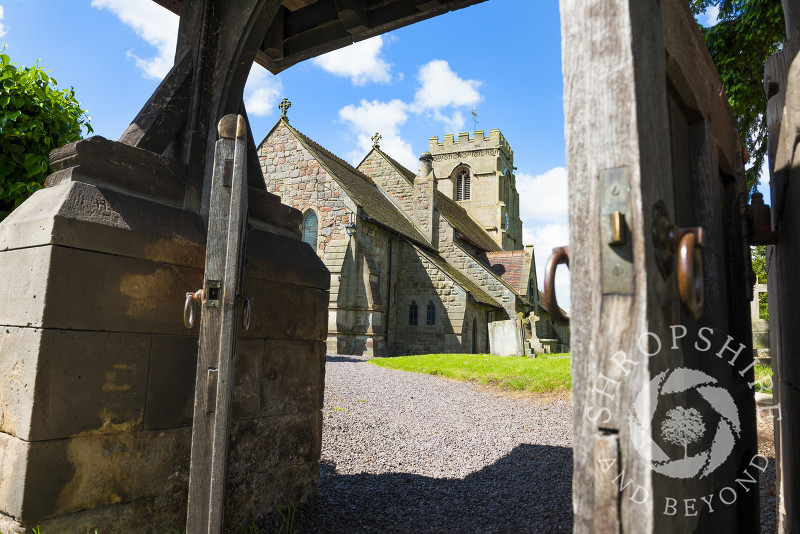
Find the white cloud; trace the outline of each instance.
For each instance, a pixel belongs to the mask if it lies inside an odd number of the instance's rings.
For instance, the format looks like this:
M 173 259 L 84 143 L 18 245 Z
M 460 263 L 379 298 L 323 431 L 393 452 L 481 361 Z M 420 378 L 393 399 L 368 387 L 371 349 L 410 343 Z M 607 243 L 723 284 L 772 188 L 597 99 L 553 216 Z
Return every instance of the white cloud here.
M 719 6 L 710 6 L 706 8 L 705 12 L 697 16 L 696 19 L 699 23 L 705 27 L 710 27 L 716 25 L 719 20 Z
M 567 173 L 565 167 L 557 167 L 542 174 L 535 176 L 525 173 L 516 173 L 516 187 L 520 197 L 520 215 L 523 220 L 550 222 L 556 221 L 566 223 L 568 211 Z
M 565 168 L 558 167 L 536 176 L 525 173 L 516 173 L 516 184 L 520 199 L 520 217 L 523 222 L 523 243 L 533 244 L 538 283 L 542 290 L 544 282 L 544 268 L 553 248 L 567 245 L 569 240 L 568 217 L 567 173 Z M 557 270 L 555 287 L 559 303 L 562 308 L 569 310 L 571 304 L 570 293 L 570 281 L 568 271 L 562 267 Z
M 444 113 L 444 109 L 472 106 L 484 99 L 478 90 L 482 82 L 475 80 L 466 80 L 461 78 L 450 67 L 449 62 L 442 60 L 432 60 L 420 68 L 417 78 L 420 84 L 411 107 L 417 113 L 427 112 L 436 120 L 443 122 L 450 131 L 458 131 L 462 129 L 465 121 L 462 113 L 455 108 L 450 115 Z
M 360 150 L 351 151 L 347 156 L 352 163 L 357 164 L 373 146 L 371 138 L 377 131 L 382 136 L 380 143 L 381 149 L 415 172 L 418 168 L 418 158 L 414 153 L 410 144 L 401 137 L 399 131 L 399 126 L 405 123 L 408 117 L 408 106 L 398 98 L 387 102 L 362 100 L 358 106 L 350 105 L 343 108 L 339 111 L 339 115 L 342 120 L 350 125 L 351 129 L 357 134 L 357 142 Z
M 2 37 L 6 35 L 7 31 L 5 26 L 2 22 L 3 17 L 4 17 L 3 7 L 4 6 L 0 5 L 0 37 Z
M 153 79 L 161 79 L 167 74 L 173 65 L 177 38 L 179 17 L 151 0 L 92 0 L 91 5 L 96 8 L 109 10 L 121 21 L 133 29 L 137 35 L 158 51 L 154 57 L 146 58 L 141 58 L 132 51 L 128 51 L 128 57 L 133 58 L 144 76 Z
M 249 116 L 260 116 L 265 117 L 269 116 L 276 111 L 279 99 L 283 90 L 283 85 L 281 79 L 277 76 L 273 75 L 257 64 L 253 64 L 244 91 L 244 102 Z
M 326 71 L 337 76 L 350 78 L 352 83 L 357 86 L 363 86 L 369 82 L 378 83 L 389 83 L 391 79 L 390 69 L 391 65 L 380 56 L 384 41 L 382 36 L 377 36 L 325 54 L 313 59 L 312 63 Z

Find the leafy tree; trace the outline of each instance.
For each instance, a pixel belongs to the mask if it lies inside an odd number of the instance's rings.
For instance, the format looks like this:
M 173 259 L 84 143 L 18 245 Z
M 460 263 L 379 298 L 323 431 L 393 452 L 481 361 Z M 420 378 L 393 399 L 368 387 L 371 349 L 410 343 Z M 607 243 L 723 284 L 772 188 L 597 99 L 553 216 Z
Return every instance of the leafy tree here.
M 766 246 L 757 246 L 751 247 L 752 267 L 757 279 L 757 283 L 767 283 L 766 254 Z M 769 320 L 768 303 L 767 293 L 759 294 L 759 315 L 760 319 Z
M 715 26 L 701 29 L 727 94 L 730 104 L 737 119 L 737 130 L 750 156 L 751 167 L 747 172 L 747 184 L 751 191 L 756 188 L 767 151 L 767 128 L 766 121 L 767 99 L 763 87 L 763 78 L 765 62 L 770 56 L 779 50 L 786 37 L 781 0 L 689 0 L 694 15 L 703 13 L 710 7 L 719 7 L 719 21 Z
M 32 194 L 43 186 L 46 176 L 52 172 L 49 160 L 49 154 L 51 150 L 82 138 L 82 128 L 86 128 L 87 134 L 93 131 L 89 123 L 89 118 L 76 99 L 73 89 L 58 89 L 56 80 L 52 78 L 36 64 L 32 67 L 17 66 L 11 63 L 9 57 L 0 48 L 0 220 Z

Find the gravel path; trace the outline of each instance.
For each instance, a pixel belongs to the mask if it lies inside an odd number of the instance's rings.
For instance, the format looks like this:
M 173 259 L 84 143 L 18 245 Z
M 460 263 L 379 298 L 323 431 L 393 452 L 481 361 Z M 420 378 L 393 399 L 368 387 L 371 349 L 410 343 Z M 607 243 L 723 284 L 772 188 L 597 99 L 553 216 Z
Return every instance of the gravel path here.
M 500 394 L 493 388 L 447 380 L 434 376 L 384 369 L 367 363 L 365 357 L 327 356 L 321 476 L 318 497 L 311 503 L 297 507 L 295 525 L 298 533 L 546 533 L 571 532 L 572 419 L 569 397 Z M 775 480 L 771 419 L 759 419 L 759 452 L 771 458 L 770 467 L 762 477 L 761 492 L 762 533 L 775 532 Z M 277 532 L 280 519 L 274 513 L 261 519 L 264 532 Z
M 296 525 L 299 532 L 352 533 L 443 533 L 570 532 L 572 518 L 570 494 L 572 468 L 570 399 L 554 397 L 546 402 L 531 396 L 498 396 L 492 388 L 446 380 L 434 376 L 384 369 L 367 363 L 362 357 L 329 356 L 327 361 L 320 493 L 313 503 L 297 508 Z

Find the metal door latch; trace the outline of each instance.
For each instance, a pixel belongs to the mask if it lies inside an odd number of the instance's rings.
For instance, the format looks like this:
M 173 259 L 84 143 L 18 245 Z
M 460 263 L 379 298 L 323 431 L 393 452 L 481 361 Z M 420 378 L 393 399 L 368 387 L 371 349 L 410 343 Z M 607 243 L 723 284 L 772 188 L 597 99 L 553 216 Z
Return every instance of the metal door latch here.
M 652 236 L 655 248 L 656 264 L 664 279 L 668 278 L 673 270 L 673 265 L 677 264 L 678 287 L 683 309 L 690 318 L 696 320 L 702 316 L 704 300 L 704 287 L 703 268 L 701 250 L 705 243 L 705 234 L 702 227 L 680 228 L 670 222 L 664 202 L 659 200 L 653 208 Z

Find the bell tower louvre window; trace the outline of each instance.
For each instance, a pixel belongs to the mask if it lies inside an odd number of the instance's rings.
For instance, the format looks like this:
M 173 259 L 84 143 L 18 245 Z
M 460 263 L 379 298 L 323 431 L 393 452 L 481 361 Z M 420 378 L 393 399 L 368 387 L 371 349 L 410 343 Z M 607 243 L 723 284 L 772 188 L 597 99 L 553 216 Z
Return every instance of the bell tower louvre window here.
M 470 196 L 471 180 L 469 169 L 463 169 L 458 172 L 456 187 L 456 201 L 469 200 L 471 195 Z

